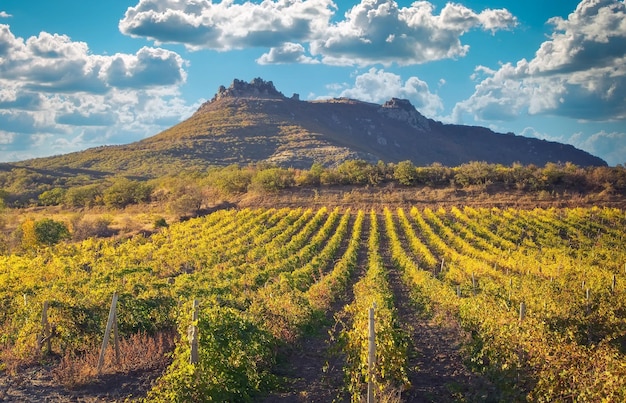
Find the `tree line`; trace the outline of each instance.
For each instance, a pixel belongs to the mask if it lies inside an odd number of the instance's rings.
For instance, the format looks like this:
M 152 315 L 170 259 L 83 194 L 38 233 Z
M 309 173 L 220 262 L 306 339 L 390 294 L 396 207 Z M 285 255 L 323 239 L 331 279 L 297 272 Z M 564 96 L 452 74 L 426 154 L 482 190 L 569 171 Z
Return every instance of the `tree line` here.
M 350 160 L 329 168 L 315 162 L 309 169 L 287 168 L 264 163 L 244 166 L 234 165 L 223 167 L 213 167 L 203 171 L 185 170 L 176 175 L 157 178 L 134 178 L 120 177 L 92 178 L 84 174 L 68 177 L 56 177 L 22 168 L 18 168 L 0 173 L 0 207 L 61 206 L 76 208 L 103 206 L 110 208 L 123 208 L 129 205 L 150 202 L 171 202 L 175 210 L 192 210 L 202 204 L 203 191 L 208 189 L 223 196 L 242 194 L 248 192 L 277 192 L 285 189 L 330 186 L 383 186 L 392 184 L 404 187 L 418 186 L 461 188 L 499 186 L 503 188 L 527 191 L 544 191 L 566 190 L 584 192 L 624 193 L 626 189 L 626 169 L 621 165 L 614 167 L 580 167 L 570 163 L 561 164 L 549 163 L 542 167 L 531 165 L 513 164 L 509 166 L 476 161 L 453 167 L 449 167 L 436 163 L 426 166 L 416 166 L 410 161 L 391 163 L 378 162 L 374 164 L 361 160 Z

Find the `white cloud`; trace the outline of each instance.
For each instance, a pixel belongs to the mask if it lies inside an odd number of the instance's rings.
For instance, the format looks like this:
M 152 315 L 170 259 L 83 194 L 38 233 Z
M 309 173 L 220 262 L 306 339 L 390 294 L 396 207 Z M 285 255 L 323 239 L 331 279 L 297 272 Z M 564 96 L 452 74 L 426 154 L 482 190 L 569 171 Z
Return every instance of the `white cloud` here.
M 260 64 L 279 64 L 290 63 L 313 64 L 319 63 L 319 61 L 313 58 L 306 56 L 304 47 L 301 44 L 288 42 L 278 47 L 271 48 L 269 52 L 262 55 L 257 61 Z
M 73 41 L 68 36 L 42 32 L 25 40 L 14 35 L 8 25 L 0 24 L 0 125 L 2 136 L 2 160 L 19 159 L 72 151 L 106 143 L 130 142 L 156 133 L 190 115 L 198 105 L 186 106 L 179 93 L 179 86 L 186 81 L 185 62 L 177 53 L 163 49 L 143 47 L 134 54 L 95 55 L 91 53 L 86 43 Z
M 595 155 L 600 155 L 606 160 L 609 165 L 626 164 L 626 132 L 611 132 L 601 131 L 585 137 L 582 133 L 578 133 L 571 137 L 572 144 Z
M 4 11 L 0 11 L 0 18 L 9 18 L 13 16 Z
M 551 37 L 540 46 L 532 60 L 522 59 L 515 64 L 509 63 L 503 64 L 496 72 L 482 66 L 477 67 L 474 79 L 481 72 L 489 76 L 476 86 L 476 91 L 470 98 L 457 104 L 453 115 L 459 120 L 463 113 L 471 113 L 478 119 L 488 120 L 493 119 L 502 120 L 513 119 L 525 113 L 536 114 L 552 114 L 584 120 L 626 120 L 626 3 L 614 0 L 583 0 L 566 20 L 558 17 L 548 20 L 555 27 Z
M 315 35 L 328 24 L 334 5 L 331 0 L 286 0 L 236 3 L 228 0 L 216 3 L 206 0 L 183 2 L 176 0 L 140 0 L 136 6 L 128 8 L 123 19 L 119 23 L 119 28 L 122 33 L 137 37 L 145 37 L 161 43 L 181 43 L 192 49 L 203 48 L 221 50 L 239 49 L 249 47 L 276 47 L 285 43 L 305 40 Z
M 430 92 L 428 84 L 416 77 L 411 77 L 403 82 L 401 76 L 382 70 L 371 68 L 368 72 L 358 75 L 355 79 L 354 85 L 346 89 L 344 84 L 338 96 L 358 99 L 367 102 L 383 103 L 388 100 L 394 97 L 396 98 L 409 99 L 418 111 L 424 115 L 430 117 L 435 117 L 443 108 L 443 104 L 441 98 L 436 94 Z
M 147 38 L 160 43 L 180 43 L 193 50 L 212 49 L 221 51 L 254 47 L 272 48 L 258 59 L 258 63 L 311 63 L 314 59 L 304 55 L 304 44 L 308 44 L 312 56 L 321 58 L 324 63 L 336 65 L 415 64 L 442 59 L 462 57 L 468 52 L 470 46 L 460 43 L 460 37 L 471 29 L 478 28 L 493 32 L 514 27 L 518 21 L 509 11 L 488 9 L 478 13 L 460 4 L 448 3 L 438 16 L 434 14 L 434 5 L 426 1 L 418 1 L 402 9 L 394 0 L 363 0 L 348 11 L 343 20 L 332 22 L 337 6 L 330 0 L 265 0 L 258 3 L 247 1 L 240 3 L 226 0 L 216 3 L 206 0 L 183 2 L 176 0 L 140 0 L 136 7 L 129 7 L 119 25 L 120 32 L 128 35 Z
M 617 131 L 609 132 L 602 130 L 598 132 L 589 134 L 581 132 L 574 133 L 570 135 L 553 135 L 540 132 L 531 127 L 526 127 L 519 135 L 570 144 L 578 148 L 588 152 L 594 155 L 601 156 L 608 164 L 613 166 L 626 163 L 626 132 L 619 132 Z

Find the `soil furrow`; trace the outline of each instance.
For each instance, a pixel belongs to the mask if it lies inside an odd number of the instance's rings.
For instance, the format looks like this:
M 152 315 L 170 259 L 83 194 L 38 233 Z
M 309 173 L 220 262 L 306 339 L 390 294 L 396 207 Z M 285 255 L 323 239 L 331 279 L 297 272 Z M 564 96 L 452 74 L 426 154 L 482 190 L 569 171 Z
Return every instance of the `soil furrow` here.
M 357 255 L 356 267 L 352 272 L 345 291 L 331 306 L 316 332 L 302 340 L 281 358 L 283 362 L 279 369 L 281 375 L 292 381 L 284 387 L 284 391 L 272 394 L 263 400 L 265 403 L 284 402 L 282 403 L 349 401 L 349 396 L 345 389 L 344 374 L 345 358 L 340 350 L 338 351 L 336 342 L 342 330 L 342 322 L 336 321 L 335 316 L 342 311 L 344 306 L 353 301 L 353 286 L 363 275 L 367 259 L 365 247 L 360 246 Z M 361 239 L 367 239 L 369 231 L 369 223 L 367 217 L 363 222 Z M 348 235 L 340 249 L 340 255 L 345 252 L 349 239 Z M 356 215 L 350 218 L 349 229 L 353 228 Z
M 416 303 L 410 294 L 413 292 L 403 279 L 401 271 L 393 264 L 390 254 L 389 239 L 385 236 L 381 236 L 381 249 L 388 269 L 390 286 L 394 295 L 396 307 L 400 323 L 411 340 L 409 348 L 408 360 L 410 388 L 402 394 L 402 400 L 408 402 L 478 402 L 493 401 L 493 389 L 488 382 L 470 371 L 464 366 L 461 347 L 466 338 L 455 319 L 440 314 L 429 318 L 424 309 Z M 402 231 L 397 231 L 402 243 L 406 244 Z M 400 228 L 396 222 L 396 229 Z

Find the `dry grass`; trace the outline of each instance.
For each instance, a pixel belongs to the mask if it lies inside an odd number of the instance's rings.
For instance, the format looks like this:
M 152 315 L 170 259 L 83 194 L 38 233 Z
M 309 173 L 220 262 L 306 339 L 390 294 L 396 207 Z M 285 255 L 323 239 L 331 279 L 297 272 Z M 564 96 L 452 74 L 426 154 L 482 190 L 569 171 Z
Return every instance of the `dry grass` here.
M 110 345 L 106 352 L 104 364 L 99 373 L 97 369 L 100 351 L 96 346 L 83 354 L 77 355 L 67 352 L 53 371 L 54 380 L 68 389 L 73 389 L 94 382 L 100 375 L 121 374 L 126 374 L 143 371 L 152 371 L 166 368 L 170 361 L 169 354 L 174 348 L 176 336 L 175 332 L 161 332 L 154 335 L 148 335 L 144 333 L 138 333 L 126 339 L 119 340 L 119 357 L 116 358 L 114 348 Z

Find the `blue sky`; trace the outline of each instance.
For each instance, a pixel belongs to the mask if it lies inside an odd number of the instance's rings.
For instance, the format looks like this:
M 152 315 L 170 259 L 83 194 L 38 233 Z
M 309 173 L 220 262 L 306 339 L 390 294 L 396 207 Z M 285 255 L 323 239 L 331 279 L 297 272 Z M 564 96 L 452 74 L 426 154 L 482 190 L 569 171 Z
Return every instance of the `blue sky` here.
M 103 2 L 76 0 L 1 0 L 0 5 L 0 163 L 65 153 L 101 145 L 128 143 L 148 137 L 189 117 L 203 102 L 212 98 L 220 85 L 229 86 L 234 78 L 249 81 L 256 77 L 272 81 L 287 97 L 297 92 L 303 100 L 344 96 L 382 104 L 391 97 L 408 98 L 423 115 L 443 122 L 485 126 L 497 131 L 569 143 L 605 159 L 611 165 L 626 163 L 626 2 L 613 0 L 553 1 L 538 0 L 420 1 L 363 0 L 359 1 L 307 0 L 224 1 L 192 0 L 114 0 Z

